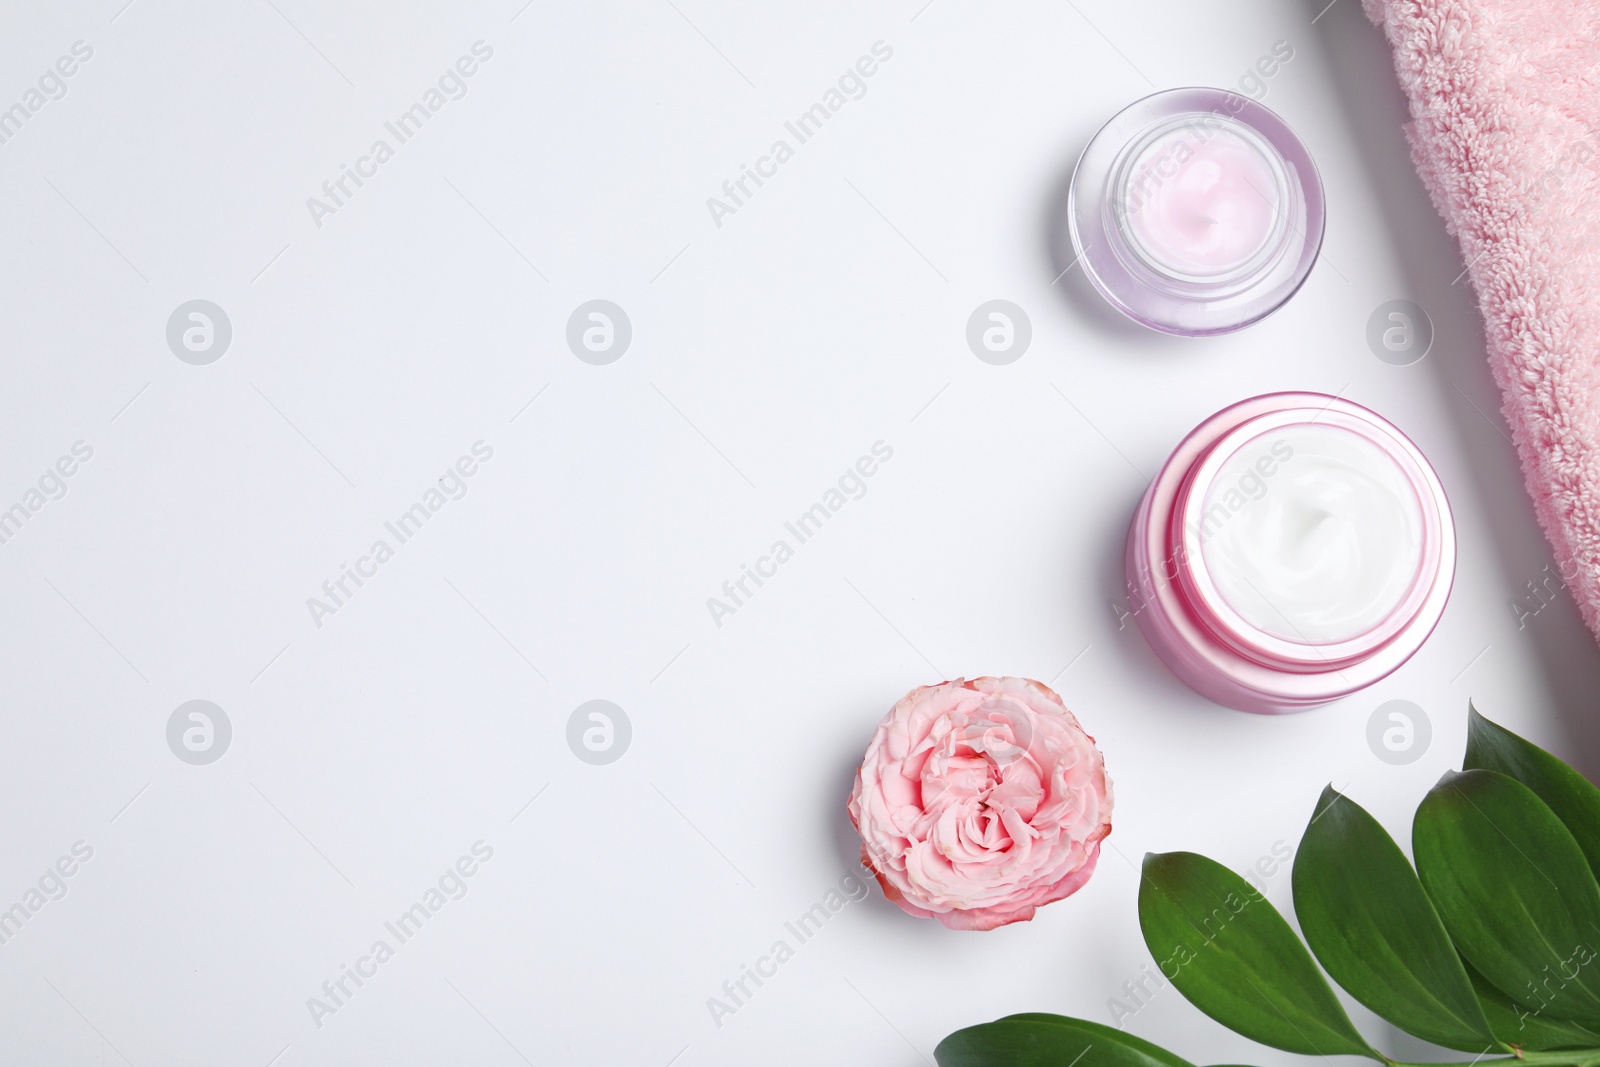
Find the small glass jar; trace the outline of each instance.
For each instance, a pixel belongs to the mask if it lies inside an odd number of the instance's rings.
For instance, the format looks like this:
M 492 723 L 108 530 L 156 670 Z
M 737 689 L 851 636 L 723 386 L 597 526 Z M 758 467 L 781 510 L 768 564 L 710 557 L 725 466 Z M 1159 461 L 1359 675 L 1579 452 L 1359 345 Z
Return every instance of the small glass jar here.
M 1126 548 L 1126 578 L 1133 615 L 1156 654 L 1182 681 L 1218 703 L 1249 712 L 1274 713 L 1307 709 L 1371 686 L 1406 662 L 1423 644 L 1441 618 L 1452 585 L 1457 553 L 1453 521 L 1443 486 L 1421 451 L 1392 424 L 1360 405 L 1320 393 L 1278 393 L 1247 399 L 1208 418 L 1179 444 L 1150 486 L 1136 513 Z
M 1163 332 L 1191 337 L 1235 331 L 1260 320 L 1286 302 L 1303 284 L 1318 256 L 1325 224 L 1323 189 L 1315 166 L 1303 143 L 1274 112 L 1243 96 L 1207 87 L 1163 91 L 1134 103 L 1107 122 L 1086 147 L 1074 172 L 1069 196 L 1068 219 L 1074 254 L 1095 287 L 1112 305 L 1137 322 Z

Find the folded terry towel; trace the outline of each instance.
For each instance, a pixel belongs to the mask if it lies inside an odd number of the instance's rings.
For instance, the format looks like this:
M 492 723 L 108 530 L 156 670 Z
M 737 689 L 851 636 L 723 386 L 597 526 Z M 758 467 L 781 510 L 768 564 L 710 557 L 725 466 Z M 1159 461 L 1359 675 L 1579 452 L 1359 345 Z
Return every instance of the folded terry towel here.
M 1600 638 L 1600 4 L 1593 0 L 1363 0 L 1366 12 L 1387 33 L 1413 120 L 1407 129 L 1415 164 L 1449 230 L 1459 238 L 1485 321 L 1490 361 L 1541 525 L 1589 627 Z

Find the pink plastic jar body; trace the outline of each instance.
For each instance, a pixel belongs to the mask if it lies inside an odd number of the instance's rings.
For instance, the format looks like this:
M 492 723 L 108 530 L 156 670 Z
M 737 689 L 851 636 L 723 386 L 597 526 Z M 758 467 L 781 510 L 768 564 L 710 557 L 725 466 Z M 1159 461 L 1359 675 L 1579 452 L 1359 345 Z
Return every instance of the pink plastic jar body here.
M 1335 700 L 1378 682 L 1405 663 L 1424 644 L 1442 615 L 1453 581 L 1456 553 L 1454 527 L 1448 501 L 1435 472 L 1415 444 L 1386 420 L 1360 405 L 1320 393 L 1278 393 L 1251 398 L 1225 409 L 1200 424 L 1178 445 L 1142 499 L 1129 533 L 1125 561 L 1128 589 L 1137 622 L 1156 655 L 1186 684 L 1215 702 L 1252 713 L 1278 713 L 1302 710 Z M 1377 446 L 1403 470 L 1415 494 L 1421 517 L 1422 550 L 1409 592 L 1383 620 L 1358 637 L 1329 646 L 1278 640 L 1253 631 L 1216 599 L 1197 561 L 1192 537 L 1186 538 L 1182 517 L 1196 480 L 1228 458 L 1222 453 L 1257 429 L 1321 423 L 1339 425 Z

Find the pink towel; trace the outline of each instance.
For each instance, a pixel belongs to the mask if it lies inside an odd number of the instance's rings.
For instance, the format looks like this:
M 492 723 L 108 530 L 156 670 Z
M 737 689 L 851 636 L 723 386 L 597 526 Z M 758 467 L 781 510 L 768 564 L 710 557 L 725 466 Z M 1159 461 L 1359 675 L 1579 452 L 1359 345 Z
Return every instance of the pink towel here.
M 1600 4 L 1593 0 L 1363 0 L 1368 16 L 1386 31 L 1413 120 L 1407 129 L 1413 160 L 1450 232 L 1458 236 L 1485 322 L 1490 361 L 1541 525 L 1589 627 L 1600 638 L 1600 266 Z

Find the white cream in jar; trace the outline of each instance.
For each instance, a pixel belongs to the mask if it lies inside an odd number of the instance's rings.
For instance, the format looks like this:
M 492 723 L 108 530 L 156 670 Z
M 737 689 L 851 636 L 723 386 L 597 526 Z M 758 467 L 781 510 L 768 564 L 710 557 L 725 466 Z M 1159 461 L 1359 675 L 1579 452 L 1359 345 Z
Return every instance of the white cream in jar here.
M 1397 609 L 1414 585 L 1423 558 L 1422 509 L 1410 477 L 1393 457 L 1364 437 L 1338 426 L 1309 423 L 1278 429 L 1243 446 L 1221 465 L 1202 505 L 1199 539 L 1206 572 L 1222 600 L 1252 628 L 1285 641 L 1319 645 L 1348 641 L 1374 630 Z
M 1255 713 L 1299 711 L 1352 694 L 1393 673 L 1417 651 L 1438 623 L 1449 597 L 1456 555 L 1454 527 L 1443 486 L 1418 447 L 1393 424 L 1358 404 L 1322 393 L 1276 393 L 1243 400 L 1204 420 L 1179 443 L 1145 493 L 1130 529 L 1125 570 L 1134 617 L 1159 658 L 1190 686 L 1219 703 Z

